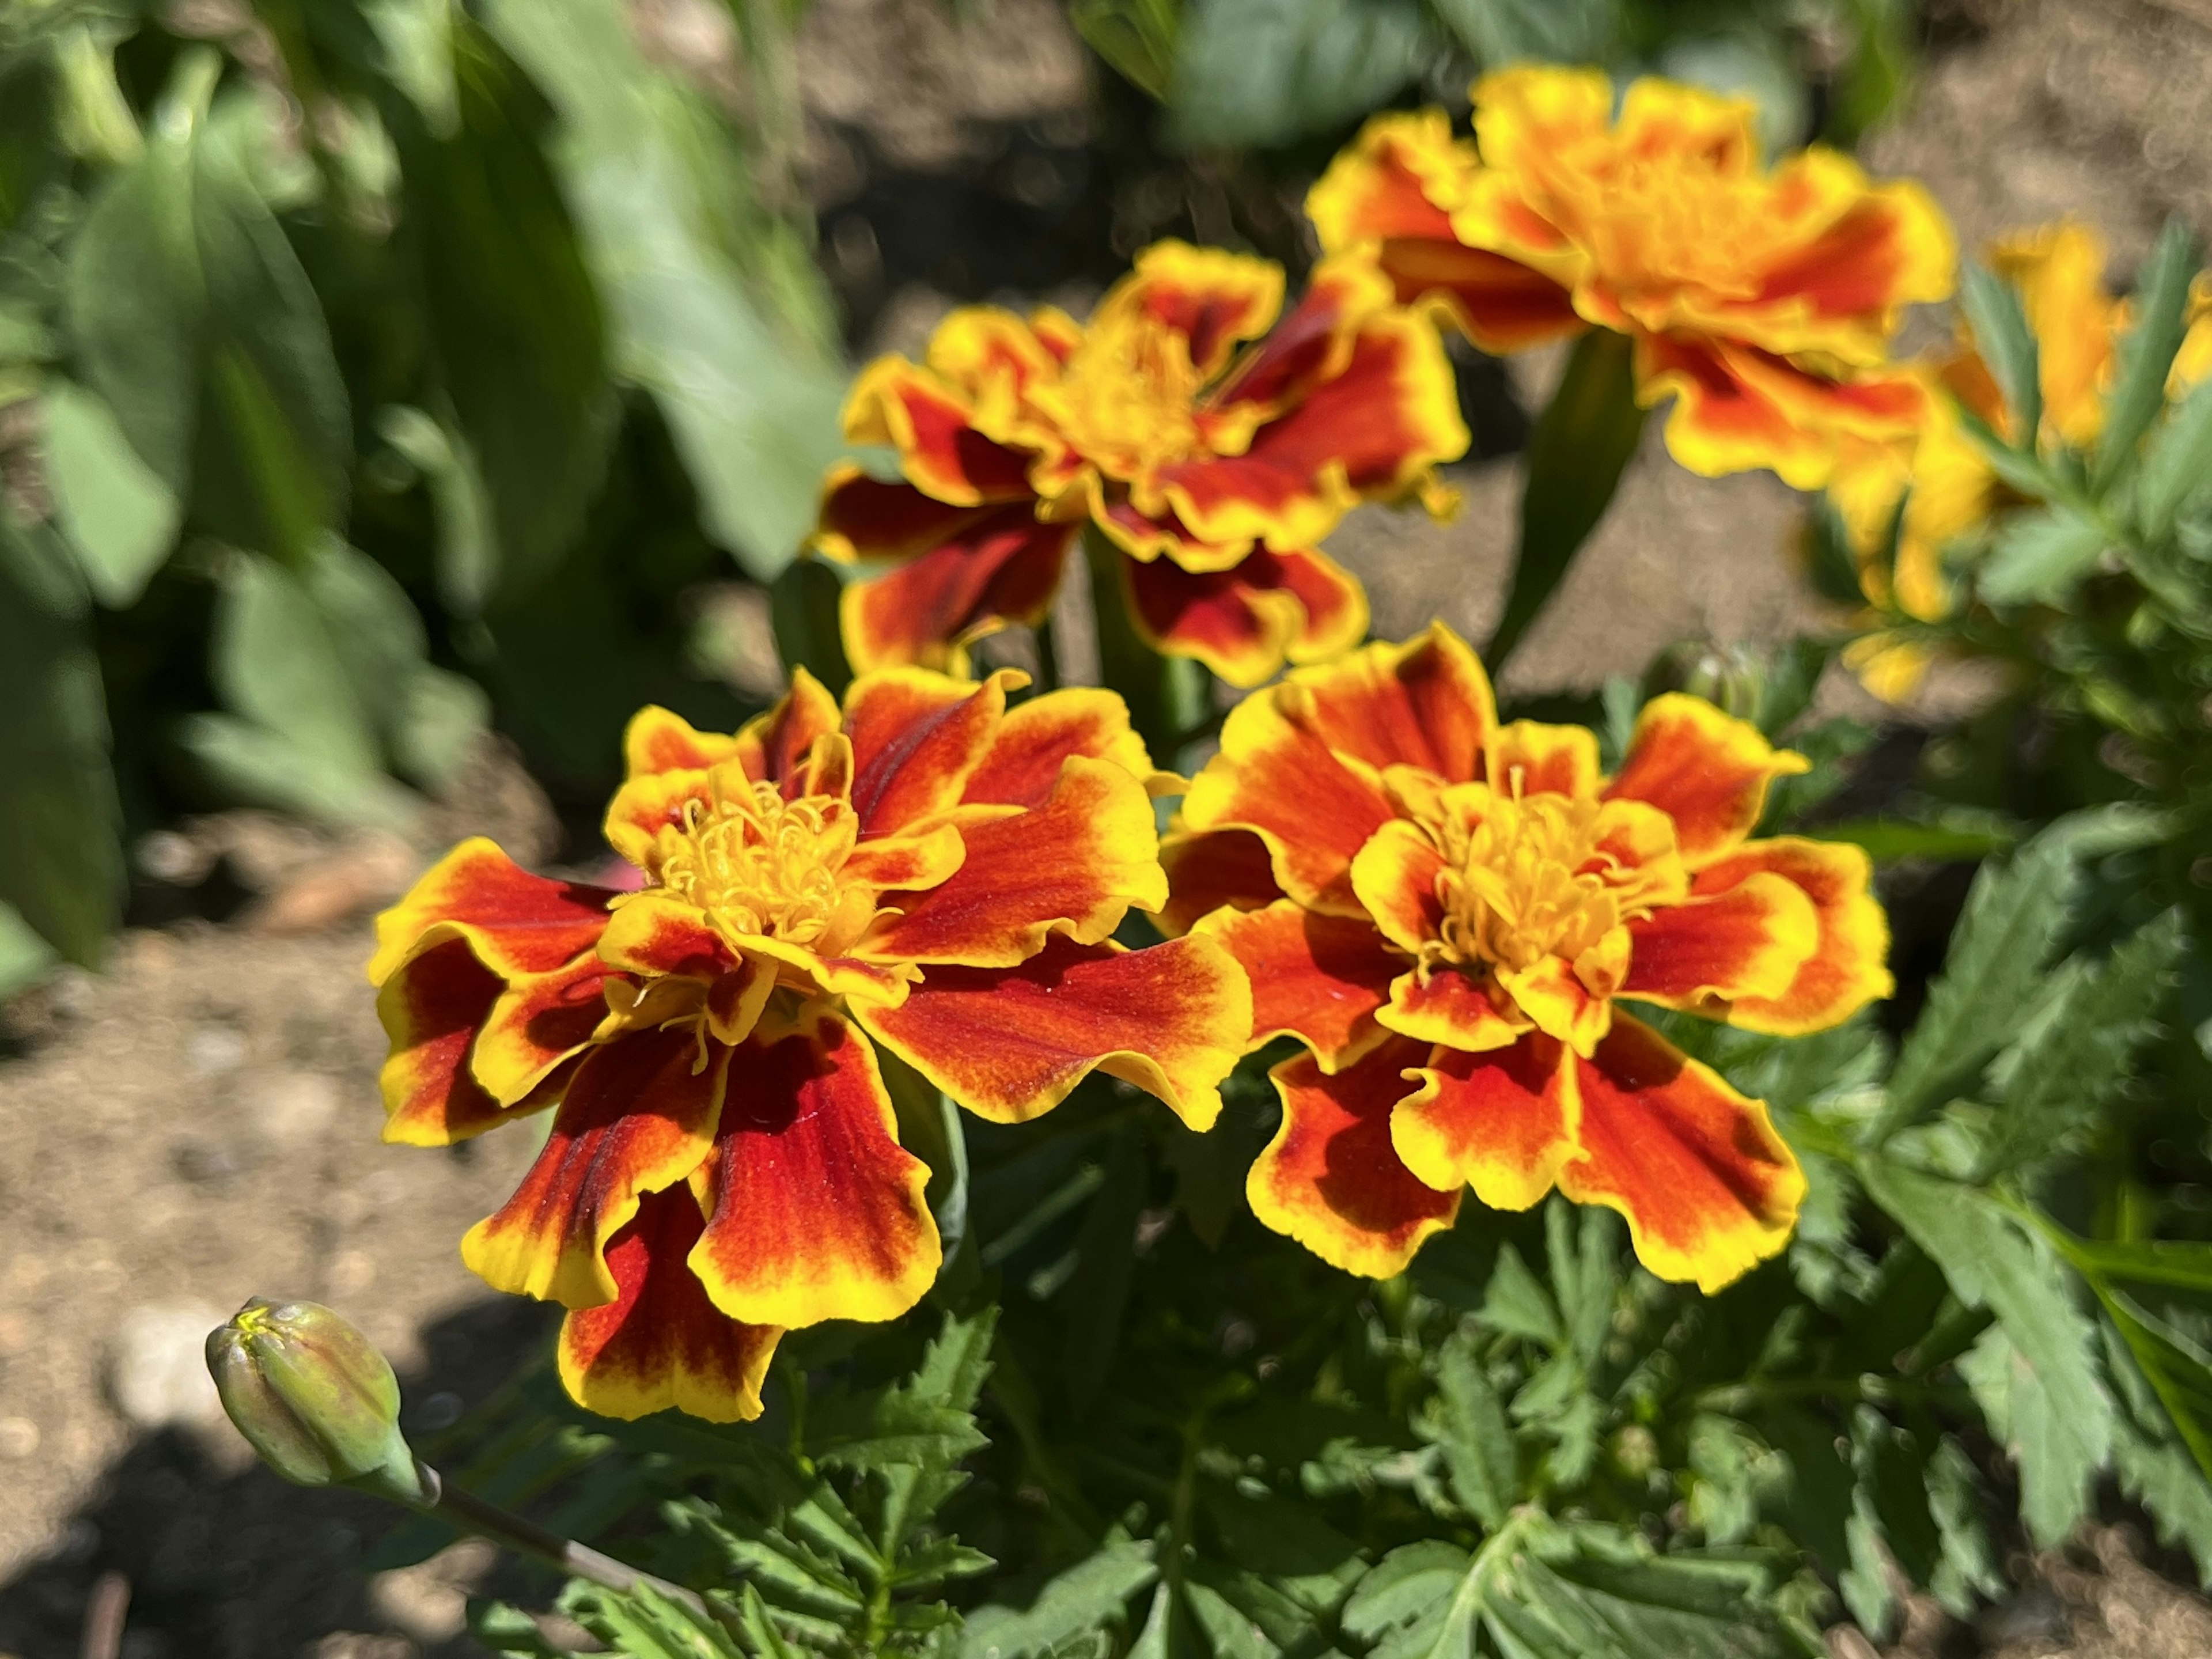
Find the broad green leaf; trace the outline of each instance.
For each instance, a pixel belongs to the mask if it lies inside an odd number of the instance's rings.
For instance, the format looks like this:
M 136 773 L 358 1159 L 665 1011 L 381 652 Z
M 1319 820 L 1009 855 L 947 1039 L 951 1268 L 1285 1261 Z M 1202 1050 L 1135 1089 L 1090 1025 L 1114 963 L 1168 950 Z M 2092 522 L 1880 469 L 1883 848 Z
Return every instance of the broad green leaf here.
M 404 682 L 404 693 L 386 738 L 393 765 L 403 776 L 434 794 L 446 791 L 477 752 L 478 742 L 491 726 L 492 709 L 489 697 L 474 680 L 426 663 L 416 665 Z
M 429 491 L 437 531 L 436 563 L 438 594 L 447 610 L 458 617 L 472 617 L 480 613 L 494 591 L 498 578 L 500 553 L 492 501 L 465 438 L 420 410 L 393 404 L 379 412 L 377 433 L 420 472 Z
M 846 380 L 834 349 L 829 301 L 804 237 L 756 202 L 750 167 L 696 91 L 648 65 L 620 8 L 600 0 L 504 0 L 489 9 L 490 27 L 561 110 L 565 131 L 556 152 L 575 207 L 586 257 L 610 310 L 613 358 L 623 375 L 655 395 L 698 493 L 705 529 L 760 580 L 771 579 L 795 554 L 813 526 L 821 472 L 842 450 L 838 415 Z
M 1410 0 L 1191 0 L 1182 21 L 1167 125 L 1172 141 L 1186 149 L 1267 148 L 1338 127 L 1381 106 L 1418 74 L 1431 52 L 1429 26 L 1424 10 Z
M 2006 1079 L 1981 1166 L 1984 1180 L 2033 1162 L 2046 1162 L 2063 1152 L 2092 1125 L 2129 1076 L 2130 1057 L 2148 1037 L 2187 940 L 2182 916 L 2176 909 L 2145 927 L 2116 949 L 2102 967 L 2082 967 L 2063 980 L 2066 994 L 2045 1020 L 2001 1062 Z
M 2018 832 L 2005 823 L 1950 819 L 1948 816 L 1934 822 L 1877 817 L 1823 824 L 1817 832 L 1821 840 L 1848 842 L 1863 848 L 1877 865 L 1911 859 L 1946 861 L 1978 860 L 2008 850 L 2019 841 Z
M 843 585 L 836 571 L 821 559 L 807 558 L 793 562 L 775 578 L 770 588 L 771 620 L 778 653 L 787 670 L 805 667 L 836 696 L 841 696 L 853 678 L 839 632 L 839 610 Z
M 1999 1320 L 1960 1364 L 1996 1434 L 2021 1465 L 2023 1517 L 2036 1539 L 2055 1545 L 2083 1511 L 2088 1483 L 2110 1451 L 2113 1408 L 2094 1360 L 2095 1328 L 2075 1306 L 2056 1255 L 2039 1234 L 2030 1234 L 1982 1191 L 1876 1158 L 1861 1165 L 1867 1192 L 1941 1267 L 1960 1301 L 1993 1311 Z
M 125 874 L 119 842 L 120 816 L 108 759 L 108 729 L 103 687 L 88 632 L 85 596 L 70 556 L 44 526 L 17 527 L 0 503 L 0 702 L 8 712 L 0 726 L 0 902 L 60 956 L 88 966 L 97 963 L 106 937 L 120 920 Z M 42 972 L 36 951 L 19 939 L 0 952 L 12 975 Z
M 1436 0 L 1436 11 L 1484 69 L 1498 68 L 1527 59 L 1564 64 L 1605 63 L 1620 23 L 1618 0 Z
M 1606 512 L 1641 435 L 1645 414 L 1636 399 L 1629 337 L 1603 328 L 1591 328 L 1575 343 L 1559 386 L 1535 425 L 1527 448 L 1516 561 L 1500 620 L 1481 654 L 1494 672 L 1510 656 L 1565 576 L 1576 555 Z
M 2174 407 L 2152 436 L 2136 483 L 2135 520 L 2147 541 L 2160 542 L 2172 531 L 2183 507 L 2212 479 L 2212 380 L 2199 383 Z
M 1069 20 L 1086 43 L 1130 82 L 1158 101 L 1165 101 L 1170 93 L 1181 22 L 1180 0 L 1073 0 L 1069 8 Z
M 2101 495 L 2135 456 L 2136 446 L 2164 404 L 2169 371 L 2186 331 L 2191 287 L 2198 265 L 2197 242 L 2184 221 L 2171 219 L 2138 273 L 2130 329 L 2117 347 L 2117 381 L 2105 398 L 2103 421 L 2091 487 Z
M 1049 1580 L 1028 1607 L 1018 1609 L 988 1602 L 969 1612 L 960 1650 L 962 1659 L 1025 1659 L 1121 1617 L 1129 1599 L 1154 1582 L 1158 1576 L 1150 1540 L 1127 1540 L 1106 1546 Z
M 2105 526 L 2088 513 L 2064 503 L 2015 516 L 2005 525 L 1985 561 L 1977 569 L 1977 586 L 1983 597 L 1997 605 L 2062 603 L 2079 580 L 2096 568 L 2113 539 Z
M 1520 1495 L 1516 1442 L 1498 1395 L 1484 1371 L 1474 1343 L 1462 1334 L 1446 1341 L 1437 1362 L 1437 1409 L 1433 1416 L 1455 1496 L 1462 1505 L 1487 1528 L 1498 1526 Z
M 2017 290 L 1977 262 L 1966 262 L 1960 275 L 1960 303 L 1984 362 L 1989 366 L 2023 440 L 2023 447 L 2033 452 L 2040 424 L 2042 401 L 2038 341 L 2030 328 Z
M 0 1002 L 44 980 L 61 961 L 52 946 L 30 927 L 13 904 L 0 900 Z
M 1884 1133 L 1917 1120 L 1974 1081 L 2013 1033 L 2040 990 L 2043 971 L 2070 912 L 2080 879 L 2073 844 L 2067 836 L 2048 830 L 2002 865 L 1986 864 L 1978 872 L 1940 975 L 1930 985 L 1923 1012 L 1904 1041 L 1888 1084 L 1889 1101 L 1876 1131 Z
M 549 575 L 574 540 L 601 477 L 617 410 L 609 375 L 606 320 L 568 206 L 543 146 L 552 128 L 552 111 L 501 46 L 459 8 L 453 9 L 450 38 L 459 123 L 448 134 L 434 131 L 409 101 L 384 107 L 403 161 L 404 223 L 420 277 L 436 374 L 491 497 L 501 556 L 495 591 L 502 599 L 528 592 Z
M 112 609 L 134 604 L 174 544 L 183 508 L 174 491 L 138 457 L 109 407 L 97 395 L 67 380 L 48 381 L 40 399 L 47 476 L 53 495 L 57 521 L 76 554 L 94 598 Z

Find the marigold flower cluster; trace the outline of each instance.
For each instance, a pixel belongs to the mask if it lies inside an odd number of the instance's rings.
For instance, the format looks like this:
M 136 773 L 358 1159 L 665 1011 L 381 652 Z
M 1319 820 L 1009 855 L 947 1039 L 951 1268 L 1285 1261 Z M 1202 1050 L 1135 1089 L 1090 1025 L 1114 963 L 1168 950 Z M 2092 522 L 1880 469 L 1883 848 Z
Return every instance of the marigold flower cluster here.
M 1905 304 L 1943 299 L 1952 289 L 1956 254 L 1947 222 L 1917 183 L 1873 184 L 1850 158 L 1816 145 L 1767 168 L 1761 161 L 1752 103 L 1652 78 L 1629 86 L 1615 116 L 1613 82 L 1601 73 L 1528 64 L 1489 75 L 1474 87 L 1474 143 L 1455 138 L 1439 109 L 1375 117 L 1312 190 L 1306 208 L 1327 252 L 1365 256 L 1390 276 L 1399 299 L 1431 304 L 1480 346 L 1501 354 L 1602 327 L 1632 338 L 1638 400 L 1648 406 L 1674 398 L 1666 441 L 1685 467 L 1706 475 L 1767 467 L 1799 489 L 1820 486 L 1844 441 L 1909 435 L 1924 418 L 1929 398 L 1918 378 L 1889 365 L 1887 347 Z
M 1960 339 L 1911 367 L 1931 390 L 1928 417 L 1915 431 L 1887 442 L 1848 444 L 1827 487 L 1856 559 L 1861 587 L 1876 619 L 1890 619 L 1851 641 L 1845 658 L 1875 694 L 1893 702 L 1910 696 L 1924 674 L 1931 653 L 1914 623 L 1939 623 L 1954 612 L 1957 595 L 1945 569 L 1945 552 L 1984 526 L 2014 500 L 1959 419 L 1963 408 L 2011 442 L 2028 435 L 1962 326 Z M 2105 402 L 2118 374 L 2118 343 L 2132 322 L 2130 302 L 2111 295 L 2104 283 L 2109 250 L 2099 233 L 2076 222 L 2064 222 L 2001 240 L 1984 250 L 1984 259 L 1996 275 L 2015 286 L 2038 347 L 2042 415 L 2036 441 L 2047 448 L 2087 449 L 2104 428 Z M 2188 330 L 2168 375 L 2168 396 L 2177 397 L 2212 374 L 2212 285 L 2201 275 L 2191 292 Z
M 877 572 L 847 585 L 842 617 L 847 654 L 859 670 L 906 663 L 959 670 L 966 645 L 1013 622 L 1036 624 L 1048 615 L 1074 537 L 1089 524 L 1117 548 L 1133 622 L 1158 650 L 1199 659 L 1234 685 L 1256 685 L 1291 661 L 1316 660 L 1356 644 L 1368 630 L 1364 592 L 1317 544 L 1358 501 L 1419 497 L 1440 512 L 1449 504 L 1431 470 L 1468 447 L 1449 365 L 1431 324 L 1395 304 L 1388 281 L 1360 261 L 1325 262 L 1286 317 L 1280 268 L 1247 256 L 1165 241 L 1145 252 L 1084 325 L 1048 307 L 1024 319 L 996 307 L 957 310 L 937 329 L 921 364 L 889 356 L 864 370 L 847 402 L 848 440 L 896 449 L 902 478 L 884 482 L 848 463 L 828 477 L 816 544 L 829 556 Z
M 630 892 L 531 875 L 483 839 L 463 843 L 380 919 L 370 975 L 392 1049 L 383 1074 L 389 1141 L 446 1146 L 544 1109 L 555 1113 L 544 1147 L 507 1204 L 467 1234 L 464 1260 L 493 1287 L 562 1303 L 560 1371 L 577 1401 L 609 1416 L 634 1417 L 671 1406 L 715 1420 L 757 1416 L 761 1381 L 782 1329 L 838 1318 L 881 1322 L 905 1312 L 933 1282 L 941 1255 L 921 1162 L 902 1147 L 876 1050 L 887 1050 L 974 1113 L 1012 1123 L 1048 1112 L 1096 1068 L 1154 1093 L 1195 1129 L 1209 1127 L 1250 1023 L 1246 978 L 1221 947 L 1202 938 L 1125 951 L 1111 938 L 1129 908 L 1164 903 L 1146 753 L 1112 693 L 1065 690 L 1006 708 L 1023 677 L 1004 671 L 975 685 L 908 668 L 860 678 L 840 706 L 802 671 L 785 700 L 732 737 L 702 733 L 659 708 L 639 714 L 626 738 L 627 778 L 607 812 L 606 837 L 644 882 Z

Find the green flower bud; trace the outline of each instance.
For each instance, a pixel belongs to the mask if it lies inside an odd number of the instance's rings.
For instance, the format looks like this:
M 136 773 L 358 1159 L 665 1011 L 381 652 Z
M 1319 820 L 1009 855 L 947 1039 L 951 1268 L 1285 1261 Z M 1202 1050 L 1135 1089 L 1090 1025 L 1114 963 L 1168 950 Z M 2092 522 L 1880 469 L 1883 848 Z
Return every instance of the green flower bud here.
M 349 1485 L 410 1504 L 432 1501 L 418 1466 L 398 1427 L 399 1390 L 390 1364 L 359 1330 L 334 1310 L 310 1301 L 276 1303 L 255 1297 L 207 1339 L 206 1359 L 228 1415 L 262 1458 L 279 1476 L 301 1486 Z

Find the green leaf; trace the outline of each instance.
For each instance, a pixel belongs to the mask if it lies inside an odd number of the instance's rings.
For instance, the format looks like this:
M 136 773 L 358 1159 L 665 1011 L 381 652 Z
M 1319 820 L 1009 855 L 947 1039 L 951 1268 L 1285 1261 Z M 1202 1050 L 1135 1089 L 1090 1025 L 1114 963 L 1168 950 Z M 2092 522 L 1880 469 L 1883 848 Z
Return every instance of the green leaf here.
M 420 472 L 429 492 L 436 528 L 436 569 L 439 596 L 447 611 L 460 617 L 474 617 L 481 612 L 498 581 L 500 555 L 493 502 L 465 437 L 417 409 L 394 404 L 381 410 L 377 418 L 378 434 Z
M 0 900 L 0 1002 L 45 980 L 61 959 L 51 945 L 31 927 L 14 905 Z
M 2083 1240 L 2053 1228 L 2050 1231 L 2059 1249 L 2089 1284 L 2167 1416 L 2173 1436 L 2185 1447 L 2208 1480 L 2212 1480 L 2212 1357 L 2197 1337 L 2185 1333 L 2163 1310 L 2178 1301 L 2199 1317 L 2212 1303 L 2212 1245 L 2179 1242 Z
M 86 966 L 97 964 L 107 935 L 118 924 L 125 875 L 119 842 L 120 815 L 108 758 L 108 730 L 104 693 L 87 625 L 85 598 L 71 560 L 44 526 L 17 527 L 0 503 L 0 702 L 7 711 L 0 730 L 0 902 L 58 954 Z M 40 953 L 16 928 L 0 947 L 0 971 L 14 978 L 43 972 Z
M 2183 221 L 2171 218 L 2137 276 L 2133 325 L 2117 347 L 2117 380 L 2105 399 L 2103 425 L 2091 484 L 2100 495 L 2135 457 L 2136 446 L 2164 404 L 2169 371 L 2186 331 L 2191 286 L 2197 269 L 2197 248 L 2193 236 Z
M 1620 21 L 1616 0 L 1435 0 L 1437 12 L 1485 70 L 1528 59 L 1560 64 L 1593 64 L 1607 62 Z
M 1926 1475 L 1929 1510 L 1938 1530 L 1942 1555 L 1929 1585 L 1946 1609 L 1962 1620 L 1972 1616 L 1977 1596 L 1997 1600 L 2007 1589 L 1998 1554 L 1991 1538 L 1978 1476 L 1970 1458 L 1955 1437 L 1945 1435 L 1928 1463 Z
M 1083 40 L 1110 66 L 1156 101 L 1165 101 L 1170 94 L 1182 15 L 1176 0 L 1072 0 L 1069 19 Z
M 2108 1367 L 2124 1406 L 2115 1436 L 2114 1461 L 2122 1490 L 2152 1513 L 2162 1541 L 2184 1544 L 2194 1556 L 2201 1579 L 2212 1580 L 2212 1484 L 2191 1451 L 2175 1437 L 2172 1420 L 2115 1330 L 2106 1332 Z
M 1481 654 L 1493 672 L 1505 662 L 1564 578 L 1575 556 L 1606 512 L 1640 437 L 1645 414 L 1634 398 L 1632 345 L 1626 336 L 1593 327 L 1577 340 L 1558 390 L 1534 428 L 1526 453 L 1526 477 L 1520 506 L 1518 550 L 1500 621 Z
M 2136 521 L 2146 540 L 2156 544 L 2170 533 L 2185 505 L 2212 479 L 2212 380 L 2199 383 L 2169 413 L 2152 437 L 2137 477 L 2134 497 Z
M 419 276 L 436 374 L 490 495 L 501 553 L 495 592 L 502 600 L 526 593 L 548 576 L 573 542 L 600 480 L 618 409 L 609 375 L 606 321 L 568 207 L 541 143 L 552 123 L 547 103 L 493 36 L 456 7 L 450 35 L 459 124 L 447 134 L 432 130 L 411 102 L 387 101 L 383 112 L 400 152 L 404 190 L 404 227 Z
M 1431 50 L 1425 14 L 1413 0 L 1193 0 L 1182 21 L 1168 119 L 1170 141 L 1187 149 L 1269 148 L 1344 125 L 1381 106 L 1419 73 Z
M 1940 975 L 1931 983 L 1923 1011 L 1903 1043 L 1888 1085 L 1888 1103 L 1876 1129 L 1882 1134 L 1915 1121 L 1972 1083 L 2015 1030 L 2039 990 L 2044 968 L 2069 915 L 2080 879 L 2072 841 L 2049 829 L 2002 865 L 1984 864 L 1977 874 Z
M 752 169 L 696 89 L 649 65 L 620 9 L 597 0 L 501 0 L 487 9 L 490 27 L 561 111 L 564 132 L 556 152 L 575 210 L 587 259 L 609 307 L 614 360 L 624 379 L 653 392 L 699 495 L 703 527 L 758 580 L 770 580 L 793 557 L 813 527 L 822 471 L 842 450 L 839 416 L 846 378 L 836 352 L 830 300 L 804 234 L 756 203 Z
M 2040 1234 L 2030 1234 L 1982 1191 L 1876 1158 L 1861 1165 L 1867 1193 L 1942 1269 L 1954 1294 L 1970 1306 L 1989 1308 L 1999 1320 L 1960 1364 L 1996 1437 L 2007 1445 L 2021 1469 L 2022 1516 L 2033 1536 L 2047 1546 L 2059 1541 L 2084 1510 L 2089 1480 L 2103 1464 L 2111 1447 L 2113 1408 L 2094 1361 L 2095 1329 L 2075 1305 L 2056 1255 Z
M 961 1659 L 1026 1659 L 1120 1618 L 1130 1599 L 1158 1577 L 1150 1540 L 1125 1540 L 1109 1544 L 1051 1578 L 1025 1609 L 987 1603 L 969 1613 L 960 1646 Z
M 2062 603 L 2079 580 L 2096 568 L 2112 540 L 2106 526 L 2089 513 L 2063 502 L 2038 512 L 2023 513 L 2008 521 L 1977 574 L 1978 590 L 1990 602 L 1999 605 Z
M 482 1598 L 471 1598 L 467 1604 L 467 1627 L 471 1635 L 491 1652 L 514 1659 L 572 1659 L 568 1650 L 556 1646 L 544 1636 L 537 1623 L 525 1612 L 507 1603 Z
M 1984 1181 L 2031 1163 L 2045 1163 L 2065 1152 L 2092 1125 L 2129 1076 L 2129 1060 L 2149 1036 L 2187 941 L 2183 917 L 2177 908 L 2146 926 L 2118 947 L 2102 967 L 2081 967 L 2062 981 L 2065 992 L 2045 1019 L 2017 1044 L 2006 1060 L 2006 1079 L 1981 1165 Z
M 645 1585 L 625 1593 L 573 1579 L 561 1598 L 562 1609 L 615 1651 L 633 1659 L 750 1659 L 728 1632 L 707 1614 L 695 1611 Z
M 1853 1498 L 1854 1514 L 1883 1541 L 1890 1556 L 1912 1584 L 1925 1588 L 1931 1581 L 1941 1557 L 1941 1536 L 1930 1509 L 1925 1480 L 1928 1450 L 1914 1435 L 1893 1425 L 1874 1407 L 1861 1405 L 1854 1410 L 1851 1420 L 1852 1461 L 1856 1483 Z
M 842 584 L 835 570 L 821 559 L 807 558 L 793 562 L 776 577 L 770 587 L 771 620 L 778 653 L 787 670 L 805 667 L 836 697 L 841 697 L 853 674 L 844 653 L 839 627 L 839 611 Z
M 49 381 L 40 398 L 46 466 L 58 524 L 77 556 L 94 598 L 112 609 L 134 604 L 174 544 L 183 508 L 175 493 L 140 459 L 107 404 L 95 394 L 65 380 Z
M 2038 342 L 2030 328 L 2017 290 L 1977 262 L 1966 262 L 1960 271 L 1960 303 L 1984 362 L 1988 365 L 2023 437 L 2023 448 L 2033 452 L 2040 424 L 2042 403 Z
M 1485 1372 L 1472 1340 L 1462 1332 L 1447 1340 L 1436 1362 L 1438 1409 L 1433 1417 L 1455 1494 L 1461 1505 L 1489 1528 L 1499 1525 L 1521 1493 L 1516 1443 L 1499 1396 Z
M 1557 1350 L 1565 1345 L 1565 1330 L 1552 1297 L 1524 1263 L 1517 1249 L 1509 1243 L 1499 1249 L 1478 1318 L 1495 1329 L 1540 1344 L 1547 1350 Z
M 1880 817 L 1822 824 L 1818 830 L 1820 839 L 1859 845 L 1878 866 L 1912 859 L 1947 861 L 1975 860 L 2009 850 L 2019 840 L 2017 832 L 2006 824 L 1947 817 L 1930 822 Z

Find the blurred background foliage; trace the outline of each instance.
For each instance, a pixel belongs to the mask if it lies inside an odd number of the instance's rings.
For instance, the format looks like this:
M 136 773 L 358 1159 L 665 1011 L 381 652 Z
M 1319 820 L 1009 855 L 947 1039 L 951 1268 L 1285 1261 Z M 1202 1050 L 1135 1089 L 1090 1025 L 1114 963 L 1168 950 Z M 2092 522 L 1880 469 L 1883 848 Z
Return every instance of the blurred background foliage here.
M 495 730 L 580 823 L 615 765 L 621 721 L 647 700 L 725 727 L 747 712 L 742 649 L 701 595 L 778 580 L 804 542 L 821 469 L 834 455 L 854 303 L 826 281 L 799 170 L 804 137 L 793 46 L 797 0 L 706 0 L 690 9 L 718 30 L 713 73 L 656 45 L 635 0 L 27 0 L 0 9 L 0 674 L 10 713 L 0 741 L 0 988 L 23 984 L 58 957 L 94 963 L 127 902 L 126 845 L 184 813 L 242 804 L 408 834 Z M 1073 22 L 1109 65 L 1085 193 L 1108 198 L 1148 167 L 1199 170 L 1219 185 L 1220 222 L 1146 225 L 1306 262 L 1295 201 L 1330 147 L 1375 106 L 1437 97 L 1460 106 L 1476 69 L 1529 55 L 1647 68 L 1752 91 L 1778 142 L 1854 135 L 1895 97 L 1905 70 L 1908 0 L 1073 0 Z M 1131 250 L 1096 202 L 1070 211 L 1082 248 L 1035 249 L 1034 258 L 1107 278 Z M 774 605 L 791 656 L 831 613 L 823 568 L 799 566 Z M 1029 237 L 1018 214 L 995 237 Z

